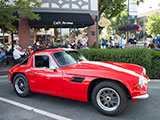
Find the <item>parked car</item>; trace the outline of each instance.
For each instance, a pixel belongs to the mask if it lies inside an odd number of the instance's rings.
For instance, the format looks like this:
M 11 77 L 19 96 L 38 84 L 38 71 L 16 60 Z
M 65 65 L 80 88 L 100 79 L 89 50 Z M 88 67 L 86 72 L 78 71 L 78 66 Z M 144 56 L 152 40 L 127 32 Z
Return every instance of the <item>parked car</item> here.
M 120 114 L 125 108 L 129 99 L 133 101 L 148 98 L 147 89 L 149 78 L 146 74 L 146 69 L 140 66 L 131 64 L 114 62 L 99 62 L 89 61 L 84 58 L 80 53 L 75 50 L 69 49 L 52 49 L 46 50 L 38 51 L 34 53 L 28 58 L 21 63 L 15 66 L 9 70 L 9 77 L 10 81 L 13 85 L 15 91 L 19 96 L 24 97 L 28 96 L 31 92 L 42 93 L 62 97 L 86 102 L 91 100 L 93 104 L 101 113 L 108 115 L 113 116 Z

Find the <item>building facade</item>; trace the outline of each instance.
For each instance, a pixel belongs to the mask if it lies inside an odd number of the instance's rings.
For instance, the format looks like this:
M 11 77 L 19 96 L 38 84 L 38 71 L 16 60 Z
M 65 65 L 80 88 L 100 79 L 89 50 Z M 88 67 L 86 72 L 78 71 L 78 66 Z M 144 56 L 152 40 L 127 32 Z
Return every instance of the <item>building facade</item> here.
M 146 12 L 139 14 L 137 21 L 138 23 L 141 27 L 144 32 L 146 32 L 146 24 L 148 20 L 147 16 L 151 15 L 152 14 L 156 14 L 160 13 L 160 8 L 158 9 L 157 9 Z
M 18 28 L 19 34 L 19 44 L 25 48 L 30 45 L 32 44 L 31 37 L 31 32 L 30 32 L 32 28 L 76 28 L 82 28 L 87 27 L 88 33 L 88 39 L 89 47 L 92 47 L 95 42 L 98 42 L 98 17 L 98 1 L 96 0 L 41 0 L 42 4 L 40 8 L 38 8 L 34 9 L 34 12 L 40 14 L 38 15 L 42 18 L 38 21 L 36 20 L 32 20 L 32 21 L 25 18 L 20 17 L 21 21 L 20 20 Z

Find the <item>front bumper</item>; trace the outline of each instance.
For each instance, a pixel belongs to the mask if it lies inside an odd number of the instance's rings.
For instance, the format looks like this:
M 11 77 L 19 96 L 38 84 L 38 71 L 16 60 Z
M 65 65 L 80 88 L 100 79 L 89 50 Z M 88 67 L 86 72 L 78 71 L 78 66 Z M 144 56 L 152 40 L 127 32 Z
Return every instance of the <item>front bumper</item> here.
M 149 94 L 144 94 L 146 95 L 142 95 L 133 97 L 135 99 L 145 99 L 149 97 Z

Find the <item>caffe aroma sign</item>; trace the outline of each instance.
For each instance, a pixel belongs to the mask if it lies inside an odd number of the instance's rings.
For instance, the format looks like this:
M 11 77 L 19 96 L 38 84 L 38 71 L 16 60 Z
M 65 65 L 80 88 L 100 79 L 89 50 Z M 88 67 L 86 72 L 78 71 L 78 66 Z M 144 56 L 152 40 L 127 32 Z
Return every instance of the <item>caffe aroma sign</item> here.
M 53 25 L 73 25 L 75 23 L 71 22 L 61 21 L 53 21 Z

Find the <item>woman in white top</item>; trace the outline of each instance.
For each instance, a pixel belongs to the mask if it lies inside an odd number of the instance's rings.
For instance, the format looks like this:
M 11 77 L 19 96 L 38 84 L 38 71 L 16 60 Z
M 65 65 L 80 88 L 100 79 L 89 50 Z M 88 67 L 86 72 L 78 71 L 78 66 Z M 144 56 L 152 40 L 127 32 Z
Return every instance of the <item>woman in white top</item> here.
M 121 49 L 125 48 L 126 41 L 125 40 L 125 34 L 122 34 L 120 40 L 119 39 L 119 44 L 120 48 L 123 48 Z

